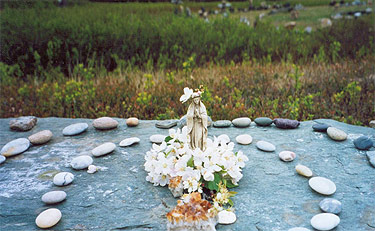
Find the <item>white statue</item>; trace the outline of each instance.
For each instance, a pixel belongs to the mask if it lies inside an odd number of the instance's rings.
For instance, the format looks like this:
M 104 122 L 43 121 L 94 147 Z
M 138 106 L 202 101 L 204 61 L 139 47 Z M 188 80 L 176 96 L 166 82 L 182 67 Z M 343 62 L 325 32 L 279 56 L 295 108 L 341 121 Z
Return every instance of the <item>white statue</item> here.
M 206 149 L 207 141 L 207 136 L 208 132 L 207 128 L 208 122 L 208 117 L 207 113 L 206 108 L 202 102 L 201 103 L 200 97 L 202 92 L 198 90 L 198 91 L 193 93 L 192 89 L 184 88 L 185 95 L 181 96 L 180 101 L 185 102 L 191 97 L 193 101 L 189 106 L 186 117 L 187 121 L 187 127 L 189 143 L 192 150 L 199 148 L 203 151 Z

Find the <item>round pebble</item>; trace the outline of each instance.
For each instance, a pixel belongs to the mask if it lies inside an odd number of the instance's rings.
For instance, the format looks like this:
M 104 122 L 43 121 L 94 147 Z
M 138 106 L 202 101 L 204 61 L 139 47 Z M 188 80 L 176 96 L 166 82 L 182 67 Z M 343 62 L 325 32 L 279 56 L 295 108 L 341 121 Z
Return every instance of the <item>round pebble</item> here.
M 0 164 L 4 163 L 6 161 L 6 157 L 2 155 L 0 155 Z
M 254 122 L 259 126 L 270 126 L 273 122 L 273 120 L 267 117 L 259 117 L 255 119 Z
M 331 195 L 335 193 L 336 189 L 336 185 L 330 180 L 326 178 L 322 177 L 314 177 L 309 180 L 309 186 L 315 191 L 323 195 Z
M 55 204 L 61 202 L 65 200 L 67 195 L 64 191 L 52 191 L 44 194 L 41 199 L 42 199 L 43 202 L 47 204 Z
M 251 119 L 247 117 L 240 117 L 242 118 L 237 118 L 233 120 L 232 119 L 232 124 L 236 127 L 241 127 L 241 128 L 245 127 L 249 127 L 251 123 Z
M 295 168 L 297 173 L 303 176 L 307 177 L 311 177 L 313 174 L 311 170 L 307 167 L 303 165 L 297 165 Z
M 92 174 L 98 171 L 100 169 L 98 167 L 94 165 L 90 165 L 89 167 L 88 165 L 88 169 L 87 172 L 91 174 Z
M 33 128 L 36 124 L 37 122 L 37 118 L 33 116 L 24 116 L 12 120 L 9 122 L 10 128 L 10 129 L 18 131 L 28 131 Z
M 330 230 L 334 228 L 340 223 L 340 219 L 337 215 L 330 213 L 322 213 L 315 215 L 310 222 L 312 227 L 313 227 L 318 230 L 325 231 L 326 231 Z
M 161 144 L 159 143 L 161 143 L 165 140 L 166 136 L 164 135 L 157 134 L 150 136 L 150 141 L 153 143 Z
M 366 136 L 362 136 L 358 138 L 353 142 L 356 148 L 360 150 L 366 150 L 370 149 L 373 145 L 373 141 L 368 137 Z
M 73 182 L 74 178 L 74 175 L 72 173 L 68 172 L 63 172 L 56 174 L 53 179 L 53 183 L 57 186 L 64 186 L 68 185 Z
M 40 228 L 48 228 L 52 227 L 57 224 L 60 220 L 62 216 L 61 211 L 55 208 L 51 208 L 44 211 L 38 215 L 35 221 L 36 225 Z
M 236 217 L 235 213 L 229 211 L 223 210 L 218 213 L 218 223 L 221 224 L 232 224 L 236 221 Z
M 322 123 L 317 123 L 312 126 L 312 127 L 314 131 L 319 132 L 326 132 L 329 126 L 329 125 Z
M 320 207 L 322 211 L 329 213 L 338 214 L 340 213 L 342 209 L 342 205 L 340 201 L 336 200 L 337 199 L 325 198 L 327 199 L 323 199 L 319 204 L 319 208 Z
M 330 138 L 336 141 L 343 141 L 347 139 L 347 134 L 343 131 L 337 128 L 331 127 L 330 126 L 327 130 L 327 133 Z
M 243 134 L 236 137 L 237 144 L 238 143 L 243 145 L 247 145 L 252 143 L 252 139 L 251 135 L 245 134 Z
M 109 117 L 101 117 L 97 119 L 96 118 L 93 122 L 93 125 L 96 129 L 103 130 L 113 129 L 117 127 L 118 126 L 118 122 L 115 120 Z
M 274 124 L 275 124 L 277 128 L 286 129 L 293 129 L 297 128 L 300 124 L 300 122 L 296 120 L 285 119 L 281 118 L 278 118 L 274 120 Z
M 224 134 L 221 135 L 217 137 L 217 138 L 219 142 L 219 143 L 224 142 L 226 144 L 228 144 L 230 141 L 230 139 L 228 135 Z
M 49 130 L 43 130 L 28 137 L 29 140 L 32 144 L 37 145 L 43 144 L 48 142 L 49 141 L 50 141 L 53 136 L 52 132 Z
M 259 141 L 256 143 L 256 147 L 261 150 L 264 151 L 268 152 L 272 152 L 276 150 L 274 149 L 276 149 L 274 145 L 266 141 Z
M 302 227 L 295 227 L 293 228 L 287 230 L 289 231 L 311 231 L 309 229 Z
M 297 155 L 293 152 L 289 151 L 283 151 L 279 153 L 279 158 L 285 162 L 289 162 L 294 160 L 296 156 Z
M 138 125 L 139 123 L 139 122 L 138 118 L 134 117 L 131 117 L 127 119 L 126 122 L 127 126 L 132 127 L 134 127 Z
M 218 120 L 217 122 L 216 120 L 213 124 L 214 127 L 219 128 L 223 128 L 230 127 L 232 124 L 232 122 L 228 120 Z
M 92 164 L 93 162 L 93 160 L 91 156 L 86 155 L 82 155 L 75 158 L 71 161 L 71 167 L 76 170 L 80 170 L 88 168 L 88 166 Z
M 64 136 L 72 136 L 80 134 L 87 130 L 88 126 L 88 124 L 86 123 L 74 123 L 76 124 L 72 124 L 64 128 L 62 132 Z
M 161 121 L 157 121 L 155 125 L 158 128 L 165 129 L 169 129 L 177 125 L 178 121 L 179 120 L 163 120 Z
M 30 141 L 28 139 L 24 138 L 18 138 L 7 143 L 1 150 L 1 155 L 6 156 L 4 157 L 9 157 L 20 154 L 24 152 L 28 149 L 30 145 Z
M 105 155 L 110 153 L 114 151 L 116 147 L 116 145 L 115 144 L 111 142 L 107 142 L 93 149 L 92 152 L 93 156 L 97 157 Z
M 119 144 L 120 147 L 125 147 L 130 146 L 132 145 L 140 142 L 140 139 L 137 137 L 132 137 L 130 138 L 129 138 L 122 140 Z

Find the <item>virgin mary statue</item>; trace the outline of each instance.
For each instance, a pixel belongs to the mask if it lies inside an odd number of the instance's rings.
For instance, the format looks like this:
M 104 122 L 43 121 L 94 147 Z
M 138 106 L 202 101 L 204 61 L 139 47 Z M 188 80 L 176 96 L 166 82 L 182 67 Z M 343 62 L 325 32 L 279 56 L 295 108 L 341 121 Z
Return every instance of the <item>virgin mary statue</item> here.
M 207 136 L 208 132 L 207 128 L 208 122 L 208 118 L 206 108 L 200 99 L 200 93 L 193 93 L 192 96 L 193 102 L 189 106 L 187 113 L 187 124 L 189 141 L 191 149 L 194 150 L 199 147 L 203 152 L 206 148 Z

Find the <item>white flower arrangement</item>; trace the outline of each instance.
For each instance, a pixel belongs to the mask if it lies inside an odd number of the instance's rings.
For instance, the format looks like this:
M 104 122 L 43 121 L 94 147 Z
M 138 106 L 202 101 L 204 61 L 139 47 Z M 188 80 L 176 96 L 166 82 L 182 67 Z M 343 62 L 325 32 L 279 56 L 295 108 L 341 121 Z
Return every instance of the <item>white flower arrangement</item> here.
M 245 162 L 249 160 L 241 151 L 233 152 L 234 142 L 227 144 L 223 141 L 215 137 L 213 141 L 207 138 L 207 147 L 205 151 L 199 149 L 191 150 L 188 143 L 187 129 L 185 126 L 182 130 L 169 129 L 169 136 L 159 145 L 153 144 L 151 150 L 146 153 L 144 166 L 149 175 L 145 179 L 157 186 L 166 186 L 170 180 L 179 177 L 181 180 L 182 189 L 189 193 L 196 192 L 202 193 L 204 188 L 217 193 L 212 198 L 215 207 L 221 207 L 226 204 L 233 205 L 229 197 L 234 196 L 235 192 L 228 192 L 227 188 L 236 187 L 242 176 L 242 168 L 245 167 Z M 188 97 L 191 91 L 187 91 L 184 100 Z

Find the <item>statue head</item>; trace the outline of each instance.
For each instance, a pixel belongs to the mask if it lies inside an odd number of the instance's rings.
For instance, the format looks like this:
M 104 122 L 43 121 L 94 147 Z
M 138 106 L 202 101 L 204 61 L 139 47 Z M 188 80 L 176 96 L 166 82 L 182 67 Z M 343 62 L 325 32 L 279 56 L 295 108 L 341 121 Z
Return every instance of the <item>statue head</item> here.
M 200 100 L 200 94 L 197 93 L 193 93 L 192 97 L 193 101 L 195 104 L 199 104 Z

